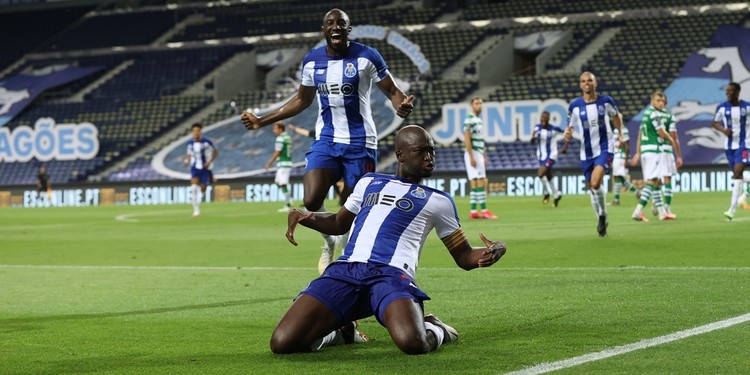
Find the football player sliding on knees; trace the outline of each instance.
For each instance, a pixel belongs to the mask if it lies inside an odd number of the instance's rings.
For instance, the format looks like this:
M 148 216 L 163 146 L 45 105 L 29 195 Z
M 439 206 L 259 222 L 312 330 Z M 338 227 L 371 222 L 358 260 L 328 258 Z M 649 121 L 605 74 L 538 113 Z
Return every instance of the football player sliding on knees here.
M 467 270 L 492 266 L 506 253 L 506 245 L 501 241 L 491 241 L 479 233 L 483 246 L 473 247 L 460 225 L 454 201 L 449 194 L 421 184 L 422 179 L 431 176 L 435 165 L 435 146 L 430 134 L 420 126 L 410 125 L 398 131 L 395 142 L 398 165 L 395 175 L 368 173 L 359 180 L 349 198 L 336 213 L 289 211 L 286 236 L 290 243 L 297 245 L 294 234 L 298 224 L 330 235 L 339 235 L 351 229 L 351 237 L 341 256 L 331 263 L 320 277 L 314 280 L 300 293 L 274 330 L 271 340 L 271 350 L 277 354 L 316 351 L 326 346 L 367 341 L 367 337 L 357 330 L 357 320 L 372 316 L 387 329 L 395 345 L 403 352 L 409 354 L 423 354 L 436 350 L 439 346 L 458 340 L 458 331 L 431 314 L 424 315 L 424 301 L 431 298 L 418 287 L 414 277 L 421 251 L 428 234 L 434 230 L 460 268 Z

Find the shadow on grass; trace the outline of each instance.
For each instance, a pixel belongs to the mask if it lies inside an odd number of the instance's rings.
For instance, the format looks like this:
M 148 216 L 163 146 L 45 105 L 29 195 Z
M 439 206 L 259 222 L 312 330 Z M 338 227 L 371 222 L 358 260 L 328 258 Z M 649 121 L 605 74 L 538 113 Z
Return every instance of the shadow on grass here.
M 266 303 L 289 300 L 289 297 L 277 298 L 249 299 L 202 304 L 146 309 L 121 312 L 113 312 L 82 314 L 72 314 L 24 317 L 20 318 L 0 319 L 0 332 L 8 333 L 8 332 L 33 330 L 39 328 L 33 324 L 59 321 L 113 318 L 131 316 L 156 314 L 185 311 L 209 309 L 237 306 Z
M 381 342 L 341 346 L 326 348 L 323 352 L 285 355 L 274 355 L 269 350 L 240 352 L 210 353 L 185 353 L 181 355 L 165 356 L 158 353 L 134 353 L 130 355 L 120 355 L 85 357 L 73 357 L 36 364 L 34 371 L 22 371 L 13 373 L 28 374 L 53 374 L 96 373 L 100 372 L 138 374 L 206 373 L 217 374 L 306 374 L 337 373 L 370 374 L 397 373 L 403 372 L 404 366 L 414 367 L 413 374 L 435 374 L 433 365 L 442 368 L 450 368 L 456 365 L 456 361 L 462 362 L 460 368 L 469 369 L 476 365 L 476 358 L 460 358 L 453 350 L 445 349 L 431 355 L 417 356 L 409 356 L 402 353 L 388 339 Z

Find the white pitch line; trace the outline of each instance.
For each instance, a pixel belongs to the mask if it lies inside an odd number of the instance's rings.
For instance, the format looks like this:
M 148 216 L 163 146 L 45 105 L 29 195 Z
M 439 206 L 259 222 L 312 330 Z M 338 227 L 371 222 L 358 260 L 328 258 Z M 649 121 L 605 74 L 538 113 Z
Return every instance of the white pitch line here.
M 314 267 L 268 267 L 246 266 L 135 266 L 113 265 L 45 265 L 22 264 L 18 265 L 8 264 L 0 264 L 0 268 L 45 269 L 110 270 L 174 270 L 178 271 L 183 270 L 208 270 L 231 271 L 237 270 L 258 271 L 277 271 L 281 270 L 288 271 L 306 271 L 314 269 Z M 502 267 L 502 271 L 598 271 L 724 271 L 750 271 L 750 267 L 661 267 L 639 266 L 627 266 L 623 267 L 508 267 Z M 421 267 L 420 271 L 459 271 L 460 269 L 456 267 Z
M 160 215 L 167 214 L 179 214 L 183 211 L 173 210 L 167 211 L 151 211 L 123 214 L 115 216 L 115 220 L 125 222 L 138 222 L 142 220 L 135 219 L 135 217 Z
M 31 230 L 37 230 L 43 228 L 48 228 L 63 227 L 75 225 L 71 223 L 59 223 L 57 224 L 46 224 L 24 225 L 6 226 L 0 227 L 0 231 L 10 231 Z
M 286 270 L 290 271 L 297 270 L 311 270 L 315 268 L 311 267 L 254 267 L 232 266 L 116 266 L 90 265 L 92 266 L 80 265 L 0 265 L 0 268 L 44 269 L 54 269 L 95 270 L 175 270 L 179 271 L 186 270 L 209 270 L 232 271 L 240 270 L 259 271 L 272 270 L 270 271 Z
M 668 343 L 726 328 L 750 321 L 750 312 L 743 315 L 669 334 L 624 345 L 555 362 L 543 363 L 517 371 L 507 373 L 504 375 L 537 375 L 569 368 L 591 362 L 600 360 L 643 349 Z
M 176 219 L 197 220 L 190 215 L 190 211 L 182 210 L 154 211 L 135 212 L 133 213 L 121 214 L 114 217 L 115 221 L 126 222 L 142 222 L 138 217 L 155 216 L 160 216 L 169 217 Z M 269 214 L 265 212 L 240 212 L 242 213 L 222 214 L 222 217 L 239 217 L 262 216 L 266 216 Z M 286 218 L 286 216 L 279 215 L 280 218 Z
M 515 270 L 530 271 L 637 271 L 641 270 L 646 271 L 750 271 L 750 267 L 715 267 L 695 266 L 679 267 L 657 266 L 636 266 L 608 267 L 503 267 L 504 270 L 515 271 Z

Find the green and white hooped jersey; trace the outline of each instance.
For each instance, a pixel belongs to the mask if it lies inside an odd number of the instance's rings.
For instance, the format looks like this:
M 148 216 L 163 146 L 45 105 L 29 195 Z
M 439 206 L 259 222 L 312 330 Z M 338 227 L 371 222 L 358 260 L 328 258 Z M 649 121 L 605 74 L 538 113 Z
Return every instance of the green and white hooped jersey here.
M 617 128 L 613 128 L 613 134 L 615 145 L 615 159 L 627 159 L 629 155 L 626 155 L 624 150 L 620 148 L 621 145 L 619 141 L 619 132 Z M 627 128 L 624 123 L 620 126 L 623 132 L 622 139 L 623 142 L 629 142 L 629 132 Z
M 664 129 L 665 117 L 663 113 L 655 109 L 653 106 L 649 105 L 643 115 L 640 126 L 640 153 L 660 153 L 660 137 L 658 133 L 658 129 Z
M 466 118 L 463 125 L 463 132 L 470 131 L 471 133 L 471 140 L 472 149 L 481 153 L 483 153 L 485 148 L 485 144 L 483 134 L 483 123 L 480 117 L 476 116 L 470 112 Z M 466 138 L 463 142 L 467 142 Z
M 277 160 L 277 168 L 292 168 L 292 141 L 290 135 L 283 133 L 276 137 L 275 142 L 275 151 L 280 151 L 279 157 Z
M 671 112 L 667 111 L 662 111 L 663 115 L 665 116 L 664 127 L 666 132 L 668 133 L 677 131 L 677 121 L 675 116 Z M 660 151 L 664 153 L 673 153 L 673 148 L 671 144 L 667 141 L 659 137 L 660 145 Z

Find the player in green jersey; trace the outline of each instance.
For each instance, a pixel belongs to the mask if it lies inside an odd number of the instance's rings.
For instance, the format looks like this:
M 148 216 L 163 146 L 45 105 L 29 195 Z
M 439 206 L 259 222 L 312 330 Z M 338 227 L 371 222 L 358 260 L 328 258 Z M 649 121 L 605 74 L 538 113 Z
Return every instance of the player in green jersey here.
M 660 144 L 661 162 L 665 164 L 660 169 L 662 173 L 661 178 L 663 182 L 662 187 L 662 191 L 664 198 L 664 205 L 666 212 L 674 215 L 671 210 L 671 204 L 673 195 L 671 181 L 672 176 L 677 173 L 682 166 L 683 162 L 679 140 L 677 134 L 677 122 L 676 118 L 667 108 L 668 99 L 665 94 L 665 106 L 662 111 L 665 116 L 665 120 L 664 125 L 665 129 L 670 135 L 674 141 L 674 146 L 662 139 Z
M 471 189 L 470 196 L 470 219 L 498 219 L 486 206 L 486 189 L 488 182 L 486 175 L 486 170 L 487 156 L 485 150 L 485 145 L 482 120 L 479 116 L 482 109 L 482 99 L 478 97 L 471 98 L 471 113 L 468 114 L 463 125 L 465 149 L 466 149 L 464 158 Z
M 286 128 L 283 123 L 279 122 L 274 124 L 273 131 L 276 136 L 275 142 L 274 153 L 270 159 L 265 165 L 266 169 L 270 169 L 274 161 L 278 160 L 276 165 L 277 167 L 275 181 L 284 197 L 285 205 L 277 211 L 281 212 L 289 212 L 291 208 L 292 202 L 291 195 L 288 188 L 292 166 L 292 141 L 290 136 L 285 132 Z
M 663 174 L 660 169 L 661 164 L 660 146 L 660 138 L 665 140 L 674 147 L 674 141 L 663 125 L 667 117 L 662 111 L 665 104 L 665 95 L 658 90 L 651 95 L 651 104 L 644 111 L 639 130 L 638 141 L 638 148 L 631 161 L 631 166 L 635 166 L 640 159 L 646 184 L 641 193 L 641 198 L 632 215 L 633 219 L 637 221 L 648 221 L 643 213 L 643 209 L 653 195 L 654 204 L 657 208 L 660 220 L 667 220 L 676 218 L 671 214 L 667 213 L 663 205 L 662 196 L 660 186 L 660 178 Z

